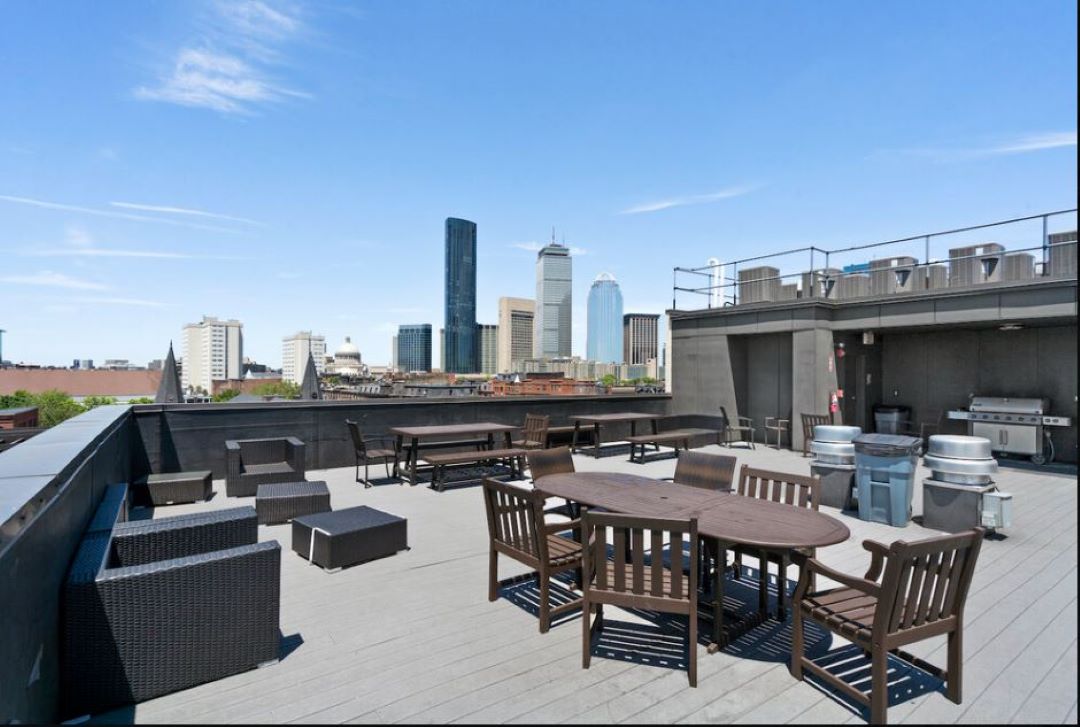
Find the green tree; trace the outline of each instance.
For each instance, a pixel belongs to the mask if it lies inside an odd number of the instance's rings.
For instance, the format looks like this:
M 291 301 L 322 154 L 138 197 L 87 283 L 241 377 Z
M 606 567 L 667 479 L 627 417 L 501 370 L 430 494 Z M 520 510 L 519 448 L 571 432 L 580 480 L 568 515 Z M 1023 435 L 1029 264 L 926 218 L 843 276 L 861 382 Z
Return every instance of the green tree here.
M 617 377 L 613 374 L 605 374 L 600 380 L 603 385 L 608 386 L 615 386 L 617 383 Z
M 19 408 L 36 406 L 33 395 L 29 392 L 25 390 L 18 390 L 10 394 L 4 395 L 0 395 L 0 408 Z
M 152 398 L 143 396 L 145 397 L 138 397 L 129 399 L 127 403 L 132 405 L 139 404 L 152 404 L 156 401 Z
M 252 393 L 259 396 L 278 396 L 288 398 L 295 398 L 299 396 L 300 392 L 300 385 L 292 382 L 281 381 L 279 382 L 267 382 L 256 386 L 252 389 Z
M 241 391 L 238 389 L 224 389 L 213 396 L 211 400 L 216 403 L 220 403 L 227 402 L 239 395 Z
M 103 396 L 92 395 L 84 398 L 82 403 L 86 410 L 90 410 L 99 406 L 116 404 L 118 400 L 116 397 L 108 396 Z
M 53 389 L 33 395 L 34 403 L 38 408 L 39 424 L 44 427 L 50 427 L 86 411 L 86 407 L 76 401 L 65 392 Z

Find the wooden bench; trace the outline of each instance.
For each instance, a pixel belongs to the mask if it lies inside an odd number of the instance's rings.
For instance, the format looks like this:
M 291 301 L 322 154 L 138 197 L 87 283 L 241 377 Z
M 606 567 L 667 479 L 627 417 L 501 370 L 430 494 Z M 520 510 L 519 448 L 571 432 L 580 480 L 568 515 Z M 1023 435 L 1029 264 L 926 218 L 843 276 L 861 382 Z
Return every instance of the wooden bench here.
M 547 448 L 553 447 L 553 443 L 564 439 L 567 446 L 572 441 L 575 429 L 574 425 L 565 425 L 561 426 L 549 426 L 547 433 Z M 579 444 L 587 444 L 591 446 L 593 434 L 591 429 L 581 429 L 579 433 Z
M 525 455 L 526 450 L 517 448 L 505 448 L 466 452 L 459 452 L 437 453 L 425 455 L 424 459 L 433 466 L 432 485 L 438 491 L 444 490 L 446 468 L 451 465 L 478 464 L 493 460 L 502 460 L 507 461 L 511 469 L 511 475 L 520 476 L 523 471 L 522 459 Z
M 685 428 L 660 432 L 655 434 L 645 434 L 626 437 L 631 446 L 629 462 L 644 463 L 645 452 L 648 445 L 652 445 L 658 450 L 660 445 L 672 446 L 677 452 L 681 444 L 684 449 L 689 450 L 691 437 L 711 436 L 716 438 L 716 444 L 720 443 L 721 430 L 700 428 Z M 640 454 L 637 453 L 640 446 Z

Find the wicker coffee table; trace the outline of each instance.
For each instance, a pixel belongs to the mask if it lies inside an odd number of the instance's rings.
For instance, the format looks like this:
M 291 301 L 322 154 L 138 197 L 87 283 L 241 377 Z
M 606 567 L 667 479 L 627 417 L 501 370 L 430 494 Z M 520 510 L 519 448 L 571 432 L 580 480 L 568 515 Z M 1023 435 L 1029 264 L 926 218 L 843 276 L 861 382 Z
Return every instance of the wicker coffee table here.
M 211 470 L 153 474 L 148 475 L 145 485 L 145 493 L 150 504 L 155 506 L 194 502 L 208 499 L 212 496 Z
M 273 524 L 286 522 L 296 517 L 331 510 L 330 494 L 325 481 L 279 483 L 259 485 L 255 501 L 259 524 Z
M 331 512 L 325 512 L 294 518 L 292 525 L 292 547 L 295 552 L 327 570 L 332 570 L 390 555 L 407 548 L 407 519 L 364 506 L 359 506 Z

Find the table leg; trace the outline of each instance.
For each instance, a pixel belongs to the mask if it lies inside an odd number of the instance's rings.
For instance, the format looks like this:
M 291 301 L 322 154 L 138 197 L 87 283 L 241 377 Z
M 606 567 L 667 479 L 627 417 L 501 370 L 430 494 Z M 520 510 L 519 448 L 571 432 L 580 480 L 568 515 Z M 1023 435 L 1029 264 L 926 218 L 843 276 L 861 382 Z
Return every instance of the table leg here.
M 418 438 L 414 436 L 411 440 L 410 467 L 410 485 L 415 486 L 418 480 L 417 476 L 418 445 Z
M 709 653 L 713 653 L 721 648 L 724 642 L 723 623 L 723 597 L 724 592 L 723 583 L 723 577 L 726 566 L 726 550 L 720 542 L 716 540 L 715 564 L 712 588 L 713 593 L 712 626 L 712 641 L 708 648 Z
M 395 449 L 393 469 L 393 476 L 400 478 L 400 458 L 403 448 L 403 443 L 404 437 L 400 434 L 396 436 L 395 443 Z
M 575 421 L 574 429 L 571 446 L 571 452 L 576 454 L 579 439 L 580 421 Z
M 596 422 L 594 425 L 594 458 L 599 459 L 600 455 L 600 423 Z
M 487 432 L 487 447 L 489 451 L 494 449 L 494 434 L 491 432 Z
M 650 420 L 651 432 L 655 437 L 658 433 L 658 422 L 655 418 Z M 655 451 L 659 451 L 660 447 L 659 443 L 654 443 L 654 447 Z

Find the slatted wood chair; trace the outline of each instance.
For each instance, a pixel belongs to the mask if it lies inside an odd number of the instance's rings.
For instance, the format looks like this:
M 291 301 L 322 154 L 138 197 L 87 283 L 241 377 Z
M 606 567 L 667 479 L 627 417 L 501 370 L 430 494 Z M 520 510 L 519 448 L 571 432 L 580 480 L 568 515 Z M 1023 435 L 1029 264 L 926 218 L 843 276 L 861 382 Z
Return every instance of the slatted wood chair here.
M 545 449 L 547 446 L 548 430 L 551 419 L 545 415 L 527 414 L 525 420 L 521 439 L 513 441 L 512 445 L 516 448 L 529 450 L 536 449 Z
M 742 465 L 736 494 L 787 504 L 796 507 L 818 510 L 820 499 L 820 477 L 799 475 L 752 468 L 747 465 Z M 768 562 L 772 561 L 778 565 L 778 598 L 777 619 L 784 620 L 786 616 L 786 601 L 787 595 L 786 574 L 791 562 L 791 554 L 787 552 L 772 552 L 735 545 L 735 577 L 740 579 L 742 571 L 742 555 L 751 555 L 759 558 L 759 608 L 764 612 L 767 608 Z M 799 549 L 799 555 L 813 557 L 816 549 Z
M 550 629 L 551 618 L 579 607 L 583 602 L 579 599 L 552 608 L 550 600 L 550 583 L 552 575 L 581 568 L 582 550 L 580 543 L 557 533 L 580 527 L 580 521 L 545 524 L 543 510 L 544 499 L 540 493 L 486 478 L 482 481 L 490 540 L 488 601 L 497 601 L 499 586 L 504 584 L 498 580 L 498 555 L 502 554 L 522 563 L 536 572 L 540 592 L 539 615 L 539 631 L 544 634 Z M 518 582 L 519 576 L 506 582 Z
M 701 489 L 726 492 L 731 490 L 737 459 L 736 457 L 689 451 L 679 452 L 674 477 L 665 479 L 676 483 Z M 726 562 L 726 550 L 722 551 L 719 543 L 713 538 L 702 538 L 699 571 L 704 582 L 711 585 L 712 581 L 709 577 L 713 564 L 722 556 Z
M 356 482 L 363 482 L 365 487 L 372 487 L 368 476 L 370 463 L 381 459 L 386 469 L 387 478 L 390 478 L 390 464 L 395 456 L 395 450 L 392 438 L 387 435 L 380 436 L 376 435 L 364 436 L 358 423 L 352 420 L 346 419 L 346 423 L 353 445 L 356 464 Z M 364 470 L 364 477 L 361 481 L 359 472 L 362 463 Z
M 888 702 L 887 679 L 888 653 L 945 680 L 947 697 L 958 705 L 962 700 L 962 652 L 963 610 L 984 534 L 982 527 L 962 533 L 937 537 L 911 543 L 896 541 L 890 547 L 867 539 L 862 546 L 871 553 L 870 567 L 862 579 L 835 571 L 811 557 L 804 564 L 794 599 L 791 674 L 801 681 L 804 668 L 869 708 L 872 724 L 886 724 Z M 871 691 L 868 695 L 804 657 L 803 622 L 807 618 L 855 643 L 871 656 Z M 945 671 L 902 650 L 902 646 L 939 635 L 947 635 L 947 666 Z M 816 592 L 810 580 L 817 573 L 841 584 L 838 588 Z
M 830 425 L 832 422 L 832 418 L 830 414 L 810 414 L 802 413 L 801 417 L 803 436 L 802 456 L 809 456 L 810 446 L 814 436 L 814 426 Z
M 688 620 L 687 666 L 690 687 L 697 687 L 698 530 L 697 519 L 679 520 L 590 511 L 583 514 L 581 541 L 590 544 L 583 557 L 583 663 L 583 668 L 589 669 L 594 639 L 603 630 L 603 605 L 685 615 Z M 670 568 L 664 567 L 663 552 L 665 537 L 669 544 Z M 690 555 L 688 568 L 683 562 L 684 538 L 688 540 Z M 613 561 L 607 558 L 609 544 L 614 552 Z M 647 549 L 650 563 L 645 563 Z
M 549 449 L 538 449 L 526 451 L 526 458 L 530 476 L 534 483 L 538 479 L 547 475 L 573 473 L 575 468 L 570 450 L 567 446 Z M 544 513 L 563 515 L 574 520 L 578 515 L 578 511 L 574 503 L 566 501 L 564 505 L 548 508 Z

